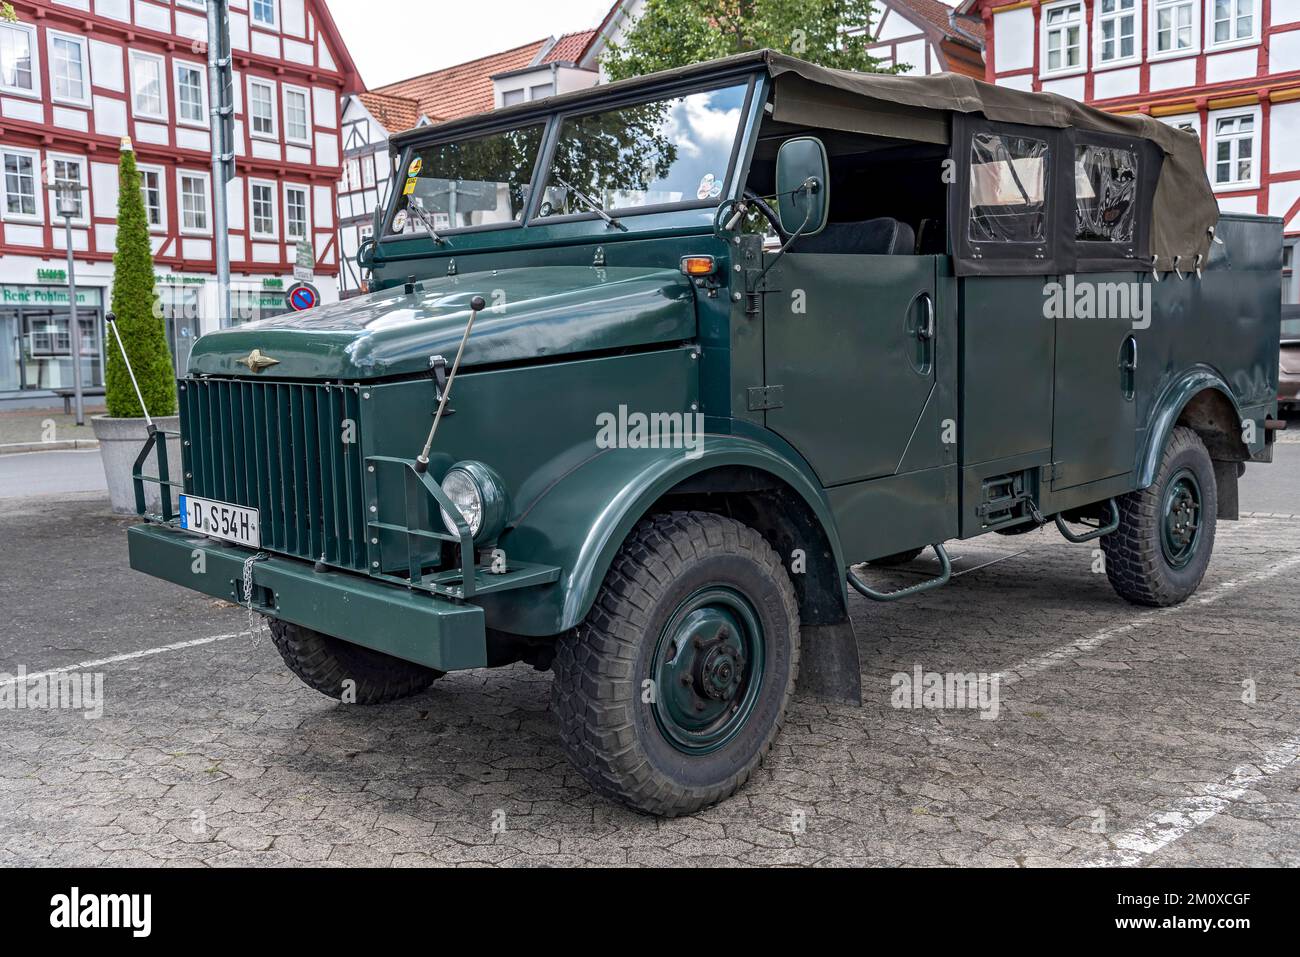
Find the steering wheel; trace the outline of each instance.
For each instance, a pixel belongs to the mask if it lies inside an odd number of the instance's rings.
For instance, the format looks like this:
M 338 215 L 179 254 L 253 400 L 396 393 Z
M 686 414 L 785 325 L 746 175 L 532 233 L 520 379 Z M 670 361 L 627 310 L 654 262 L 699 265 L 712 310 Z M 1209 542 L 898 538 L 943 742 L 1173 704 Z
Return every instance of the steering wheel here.
M 745 201 L 753 205 L 772 227 L 778 237 L 787 238 L 787 234 L 781 224 L 779 216 L 766 200 L 750 188 L 746 187 L 743 192 L 743 197 Z

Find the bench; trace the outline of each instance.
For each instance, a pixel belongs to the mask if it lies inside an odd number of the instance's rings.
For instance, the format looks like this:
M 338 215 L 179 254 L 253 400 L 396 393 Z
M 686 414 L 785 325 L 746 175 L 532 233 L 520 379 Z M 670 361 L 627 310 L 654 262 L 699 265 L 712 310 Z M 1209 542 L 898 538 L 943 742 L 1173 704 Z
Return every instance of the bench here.
M 64 414 L 68 415 L 72 413 L 72 402 L 75 397 L 75 389 L 69 388 L 61 388 L 52 390 L 57 395 L 63 399 L 64 409 Z M 102 387 L 84 387 L 82 391 L 83 398 L 96 397 L 103 397 L 106 390 Z

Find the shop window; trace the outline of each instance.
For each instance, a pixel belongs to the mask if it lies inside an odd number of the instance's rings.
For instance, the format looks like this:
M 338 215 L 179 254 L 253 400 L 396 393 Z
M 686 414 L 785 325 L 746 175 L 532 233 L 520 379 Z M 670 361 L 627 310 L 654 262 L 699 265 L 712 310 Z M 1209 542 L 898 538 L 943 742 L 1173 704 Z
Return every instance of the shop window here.
M 1133 243 L 1138 206 L 1138 158 L 1132 150 L 1092 145 L 1077 146 L 1075 160 L 1075 187 L 1076 239 L 1084 242 Z

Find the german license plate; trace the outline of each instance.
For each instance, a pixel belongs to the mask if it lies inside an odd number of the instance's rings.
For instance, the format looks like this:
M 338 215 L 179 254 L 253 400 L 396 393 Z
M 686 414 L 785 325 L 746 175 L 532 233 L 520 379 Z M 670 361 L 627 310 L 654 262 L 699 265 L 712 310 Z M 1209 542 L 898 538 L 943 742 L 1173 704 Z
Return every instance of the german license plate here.
M 259 513 L 257 509 L 239 506 L 185 494 L 179 496 L 181 527 L 188 530 L 254 548 L 260 547 Z

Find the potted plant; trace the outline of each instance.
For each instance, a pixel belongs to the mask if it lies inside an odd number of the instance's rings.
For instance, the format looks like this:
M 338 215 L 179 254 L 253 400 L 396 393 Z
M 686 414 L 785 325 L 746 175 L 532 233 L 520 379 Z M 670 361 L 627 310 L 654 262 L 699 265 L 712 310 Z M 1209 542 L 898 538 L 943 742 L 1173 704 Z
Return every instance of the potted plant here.
M 160 430 L 176 432 L 178 425 L 175 377 L 161 313 L 156 307 L 153 261 L 139 173 L 129 137 L 123 139 L 120 156 L 117 230 L 111 310 L 116 316 L 116 327 L 147 410 Z M 147 438 L 145 414 L 118 346 L 118 339 L 110 331 L 106 338 L 105 400 L 108 414 L 93 417 L 92 424 L 99 443 L 113 511 L 131 513 L 136 509 L 132 472 L 135 460 Z M 179 440 L 168 438 L 169 475 L 174 482 L 182 473 Z M 146 503 L 151 511 L 158 511 L 161 497 L 158 485 L 146 483 Z M 143 471 L 157 475 L 156 452 Z

